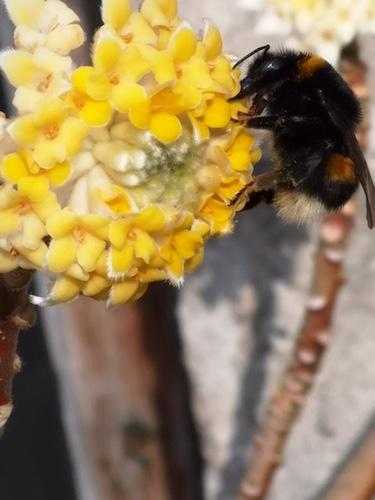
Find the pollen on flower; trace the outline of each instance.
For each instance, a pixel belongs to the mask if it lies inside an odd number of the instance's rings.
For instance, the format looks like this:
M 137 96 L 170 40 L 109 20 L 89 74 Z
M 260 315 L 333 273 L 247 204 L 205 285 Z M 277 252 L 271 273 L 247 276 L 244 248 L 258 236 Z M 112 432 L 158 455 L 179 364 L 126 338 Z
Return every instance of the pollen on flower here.
M 39 303 L 45 305 L 73 300 L 80 294 L 115 305 L 140 298 L 152 281 L 168 280 L 179 287 L 185 275 L 198 267 L 203 259 L 205 242 L 212 236 L 230 233 L 239 203 L 232 203 L 251 180 L 252 166 L 261 156 L 253 138 L 243 127 L 231 121 L 242 108 L 240 103 L 233 101 L 240 87 L 238 70 L 233 70 L 230 58 L 222 52 L 222 40 L 217 27 L 207 25 L 202 36 L 197 35 L 189 24 L 178 18 L 175 0 L 144 0 L 138 11 L 132 11 L 129 0 L 102 0 L 103 25 L 94 36 L 91 65 L 74 68 L 69 52 L 82 43 L 84 37 L 77 15 L 61 2 L 46 0 L 28 0 L 27 9 L 21 10 L 19 1 L 7 0 L 8 9 L 15 26 L 16 49 L 2 54 L 0 65 L 15 90 L 14 103 L 19 116 L 0 123 L 0 139 L 3 155 L 0 159 L 0 273 L 21 267 L 47 273 L 52 280 L 50 290 Z
M 58 136 L 59 132 L 59 127 L 56 125 L 50 124 L 52 125 L 48 125 L 43 128 L 43 133 L 46 139 L 50 140 L 54 139 Z

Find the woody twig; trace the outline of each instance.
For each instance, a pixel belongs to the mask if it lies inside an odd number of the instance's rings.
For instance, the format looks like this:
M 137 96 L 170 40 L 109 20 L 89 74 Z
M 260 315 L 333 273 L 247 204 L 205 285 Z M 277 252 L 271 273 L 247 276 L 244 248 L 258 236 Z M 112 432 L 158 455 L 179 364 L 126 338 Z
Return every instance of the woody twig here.
M 310 298 L 307 308 L 303 325 L 297 338 L 292 358 L 281 381 L 280 385 L 268 406 L 264 420 L 254 440 L 252 455 L 242 483 L 239 496 L 239 500 L 260 500 L 266 498 L 275 472 L 282 461 L 284 447 L 314 383 L 324 353 L 330 340 L 332 319 L 339 291 L 344 281 L 343 262 L 356 211 L 354 200 L 351 200 L 340 213 L 328 215 L 322 225 L 320 233 L 320 241 L 317 253 Z M 355 43 L 343 52 L 341 69 L 345 77 L 364 105 L 367 103 L 369 93 L 366 77 L 366 68 L 359 59 L 358 47 Z M 367 143 L 368 120 L 366 118 L 357 136 L 363 148 Z
M 28 289 L 32 274 L 31 272 L 20 269 L 0 275 L 0 431 L 1 431 L 10 415 L 12 410 L 12 383 L 14 375 L 20 370 L 20 361 L 16 353 L 17 344 L 19 332 L 23 329 L 31 326 L 34 318 L 32 307 L 28 300 Z
M 326 493 L 322 498 L 324 500 L 369 500 L 373 498 L 375 493 L 375 421 L 362 440 L 360 444 L 349 459 L 347 463 L 338 476 L 333 482 Z

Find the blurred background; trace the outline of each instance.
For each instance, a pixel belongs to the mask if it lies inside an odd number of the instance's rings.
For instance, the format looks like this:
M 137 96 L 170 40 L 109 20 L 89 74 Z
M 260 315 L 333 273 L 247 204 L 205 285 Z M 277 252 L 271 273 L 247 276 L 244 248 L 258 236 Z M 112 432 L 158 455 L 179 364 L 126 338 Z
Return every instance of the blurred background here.
M 319 233 L 319 223 L 308 228 L 285 225 L 269 207 L 262 206 L 239 216 L 234 235 L 208 243 L 204 265 L 178 290 L 158 284 L 137 304 L 106 311 L 104 306 L 82 299 L 73 304 L 40 311 L 38 325 L 21 335 L 19 350 L 24 366 L 14 383 L 15 409 L 0 442 L 0 499 L 8 500 L 234 500 L 251 450 L 250 444 L 269 397 L 273 394 L 288 360 L 306 308 Z M 364 213 L 364 195 L 358 197 L 359 208 L 345 261 L 346 282 L 335 309 L 333 335 L 316 383 L 288 443 L 283 463 L 278 471 L 268 498 L 272 500 L 319 500 L 327 486 L 375 418 L 375 234 L 367 229 Z M 222 30 L 226 51 L 240 56 L 267 42 L 277 47 L 287 44 L 295 45 L 301 34 L 291 34 L 284 18 L 271 18 L 265 10 L 266 2 L 215 0 L 180 0 L 180 15 L 200 30 L 206 17 Z M 66 0 L 80 15 L 89 40 L 100 20 L 99 0 Z M 368 66 L 370 87 L 375 95 L 375 36 L 360 36 L 361 56 Z M 12 27 L 1 7 L 1 48 L 12 45 Z M 375 128 L 371 128 L 367 155 L 371 168 L 375 163 Z M 0 91 L 3 110 L 11 111 L 11 90 L 2 84 Z M 88 58 L 88 46 L 75 55 L 80 64 Z M 375 99 L 370 106 L 370 122 L 375 123 Z M 327 57 L 337 57 L 331 45 Z

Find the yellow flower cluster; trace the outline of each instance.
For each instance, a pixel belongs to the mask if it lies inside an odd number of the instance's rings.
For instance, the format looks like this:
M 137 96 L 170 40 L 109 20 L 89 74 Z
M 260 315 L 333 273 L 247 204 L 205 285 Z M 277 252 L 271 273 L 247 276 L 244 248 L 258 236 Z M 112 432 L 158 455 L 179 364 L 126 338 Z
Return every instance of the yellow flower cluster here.
M 92 65 L 75 68 L 69 53 L 84 42 L 84 34 L 75 13 L 60 0 L 6 0 L 9 14 L 15 25 L 15 49 L 3 52 L 0 61 L 3 72 L 16 89 L 13 102 L 19 116 L 9 121 L 0 118 L 0 148 L 3 154 L 0 165 L 0 272 L 7 272 L 18 267 L 43 271 L 52 278 L 52 286 L 42 304 L 70 301 L 80 294 L 117 304 L 141 297 L 150 282 L 167 279 L 177 284 L 202 261 L 204 244 L 210 236 L 230 232 L 238 205 L 232 202 L 251 178 L 252 166 L 261 156 L 252 136 L 234 121 L 243 105 L 231 99 L 239 92 L 239 70 L 232 70 L 231 60 L 222 53 L 222 39 L 216 27 L 207 25 L 201 37 L 177 17 L 176 0 L 143 0 L 138 11 L 133 9 L 129 0 L 102 0 L 103 25 L 95 35 L 92 50 Z

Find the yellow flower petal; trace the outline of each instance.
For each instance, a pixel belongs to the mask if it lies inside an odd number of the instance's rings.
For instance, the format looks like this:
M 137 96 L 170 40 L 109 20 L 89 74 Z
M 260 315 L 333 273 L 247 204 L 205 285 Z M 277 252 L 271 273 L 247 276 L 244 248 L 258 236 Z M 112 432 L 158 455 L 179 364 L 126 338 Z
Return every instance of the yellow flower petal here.
M 46 196 L 48 192 L 49 184 L 48 179 L 44 176 L 28 176 L 23 178 L 19 180 L 18 186 L 18 190 L 21 195 L 27 197 L 30 201 L 35 202 L 39 202 L 43 200 Z
M 104 101 L 100 102 L 92 100 L 87 100 L 84 104 L 80 110 L 79 115 L 82 120 L 90 126 L 94 127 L 98 127 L 107 125 L 111 118 L 112 114 L 112 108 L 108 101 Z
M 168 50 L 171 54 L 176 64 L 180 64 L 186 62 L 192 57 L 196 50 L 197 44 L 197 37 L 193 30 L 189 27 L 180 27 L 174 34 L 171 38 L 168 45 Z
M 149 99 L 141 104 L 132 107 L 129 112 L 129 119 L 132 125 L 137 128 L 143 129 L 147 129 L 149 125 L 151 114 L 151 100 Z
M 131 203 L 128 196 L 127 196 L 126 192 L 123 188 L 115 186 L 113 189 L 108 192 L 100 192 L 100 197 L 103 201 L 110 209 L 113 212 L 118 215 L 123 215 L 128 214 L 131 210 Z
M 88 231 L 95 236 L 100 239 L 108 239 L 108 229 L 109 219 L 104 216 L 96 214 L 88 214 L 80 216 L 80 222 L 83 227 Z
M 54 238 L 61 238 L 71 233 L 78 222 L 78 216 L 68 208 L 66 208 L 50 216 L 47 222 L 47 232 Z
M 44 0 L 6 0 L 5 3 L 10 17 L 13 22 L 16 26 L 20 25 L 24 25 L 32 27 L 36 26 L 43 11 L 45 7 L 45 3 Z
M 34 213 L 44 222 L 55 213 L 60 211 L 60 206 L 57 200 L 56 193 L 48 192 L 45 198 L 40 202 L 33 202 L 32 208 Z
M 79 295 L 81 289 L 81 285 L 79 281 L 69 277 L 63 276 L 56 281 L 50 293 L 49 299 L 53 303 L 61 303 L 71 301 Z
M 158 52 L 155 58 L 153 65 L 153 70 L 156 80 L 159 84 L 163 84 L 172 80 L 176 80 L 177 78 L 175 66 L 171 57 L 167 52 Z
M 10 51 L 6 52 L 1 55 L 1 66 L 11 84 L 16 87 L 23 85 L 31 84 L 38 74 L 38 70 L 34 63 L 32 54 L 19 50 L 17 51 Z
M 86 272 L 91 272 L 95 270 L 97 261 L 104 250 L 106 245 L 106 242 L 87 233 L 86 233 L 84 237 L 84 241 L 79 244 L 77 251 L 77 261 L 82 267 Z
M 168 26 L 169 22 L 167 17 L 156 0 L 145 0 L 142 2 L 141 11 L 142 15 L 147 19 L 150 24 L 155 27 L 158 26 Z
M 234 209 L 228 206 L 223 202 L 219 200 L 214 198 L 210 198 L 205 204 L 202 208 L 200 212 L 203 218 L 205 218 L 211 225 L 212 230 L 213 234 L 217 233 L 222 234 L 230 232 L 232 228 L 232 220 Z
M 83 30 L 80 25 L 75 24 L 70 25 L 56 26 L 51 32 L 46 35 L 45 47 L 54 52 L 61 55 L 67 55 L 73 50 L 79 47 L 84 43 L 85 39 L 85 35 Z M 54 2 L 55 6 L 57 4 Z
M 252 148 L 255 143 L 255 140 L 253 136 L 246 132 L 242 131 L 235 138 L 228 151 L 231 153 L 242 151 L 248 151 Z
M 136 46 L 130 46 L 127 50 L 123 52 L 121 57 L 120 64 L 120 77 L 124 79 L 129 80 L 136 82 L 142 79 L 145 75 L 151 71 L 152 67 L 152 63 L 143 58 L 141 53 Z
M 209 24 L 206 28 L 203 40 L 203 43 L 205 48 L 206 56 L 207 60 L 213 60 L 221 54 L 223 44 L 222 39 L 220 32 L 217 27 Z
M 169 20 L 174 20 L 172 19 L 176 18 L 177 12 L 177 0 L 158 0 L 158 3 L 163 12 Z
M 87 81 L 87 93 L 91 98 L 95 100 L 102 101 L 109 99 L 111 95 L 112 91 L 112 86 L 107 76 L 104 72 L 98 72 L 94 71 L 96 72 L 91 73 Z
M 158 37 L 157 48 L 160 50 L 165 50 L 167 47 L 172 34 L 171 30 L 167 27 L 162 27 L 161 25 L 158 29 L 159 39 Z
M 17 183 L 20 179 L 29 175 L 29 170 L 23 158 L 17 153 L 13 153 L 4 157 L 1 163 L 1 167 L 0 168 L 2 176 L 7 180 L 12 183 Z
M 188 259 L 193 257 L 196 251 L 196 246 L 203 244 L 203 239 L 199 234 L 189 231 L 181 231 L 174 236 L 173 240 L 174 246 L 178 255 L 184 259 Z
M 84 286 L 82 290 L 82 293 L 86 296 L 92 297 L 98 295 L 111 285 L 110 281 L 104 277 L 97 275 L 93 275 Z
M 23 217 L 23 229 L 21 237 L 20 236 L 21 245 L 26 248 L 32 250 L 37 250 L 42 242 L 42 238 L 46 235 L 46 231 L 45 226 L 42 222 L 34 213 L 30 212 Z
M 152 114 L 149 127 L 150 131 L 154 134 L 156 138 L 165 144 L 169 144 L 177 140 L 181 136 L 182 132 L 182 127 L 181 123 L 178 118 L 172 115 L 165 113 L 159 113 Z
M 194 55 L 188 62 L 184 67 L 182 81 L 187 84 L 189 84 L 198 89 L 212 90 L 214 87 L 214 83 L 210 75 L 209 69 L 206 61 L 202 58 Z
M 229 103 L 224 99 L 216 96 L 208 106 L 206 112 L 204 116 L 204 122 L 208 127 L 213 128 L 222 128 L 228 125 L 230 121 L 231 117 L 231 111 Z
M 0 237 L 2 237 L 12 233 L 19 229 L 21 222 L 19 215 L 10 210 L 8 211 L 0 211 Z
M 33 116 L 31 115 L 26 115 L 15 120 L 10 126 L 9 131 L 12 137 L 19 143 L 26 146 L 34 146 L 39 136 L 39 129 L 35 128 Z
M 231 96 L 233 93 L 235 88 L 235 82 L 232 76 L 232 69 L 231 64 L 224 56 L 220 56 L 216 59 L 214 68 L 211 72 L 211 77 L 216 81 L 223 87 L 227 89 Z
M 59 99 L 45 99 L 38 104 L 35 112 L 33 116 L 34 126 L 40 128 L 50 125 L 57 125 L 65 119 L 66 115 L 66 111 L 64 102 Z
M 177 94 L 182 96 L 185 105 L 185 109 L 188 110 L 193 109 L 200 105 L 202 101 L 202 92 L 191 85 L 187 85 L 182 83 L 178 83 L 173 87 L 173 92 Z
M 168 87 L 161 90 L 152 96 L 151 103 L 151 109 L 156 112 L 160 110 L 164 113 L 175 115 L 181 114 L 188 109 L 188 103 L 186 98 L 182 93 L 182 89 L 180 85 L 179 89 L 181 92 L 180 94 L 176 93 L 175 90 Z
M 102 16 L 104 23 L 109 24 L 115 31 L 119 31 L 127 22 L 132 12 L 131 4 L 129 0 L 102 0 Z
M 27 267 L 31 268 L 34 267 L 37 269 L 43 267 L 45 263 L 47 252 L 47 246 L 43 243 L 35 249 L 30 249 L 26 247 L 19 243 L 19 240 L 14 240 L 13 245 L 14 249 L 23 257 L 27 260 L 29 264 Z
M 134 253 L 133 247 L 131 245 L 127 245 L 120 250 L 116 249 L 117 248 L 112 248 L 110 252 L 110 258 L 111 272 L 115 275 L 122 275 L 127 273 L 132 265 L 133 261 Z
M 60 25 L 67 25 L 72 23 L 79 22 L 79 18 L 77 14 L 63 2 L 59 0 L 47 0 L 44 5 L 45 6 L 44 13 L 48 21 L 49 21 L 53 28 Z M 34 0 L 30 1 L 34 3 Z
M 60 73 L 70 72 L 72 67 L 72 61 L 70 57 L 64 57 L 53 52 L 45 47 L 41 47 L 36 49 L 33 55 L 33 60 L 35 65 L 39 70 L 39 78 L 47 79 L 48 84 L 48 77 L 51 81 L 54 76 L 60 76 Z M 41 83 L 45 83 L 43 79 Z
M 231 201 L 238 193 L 242 191 L 246 184 L 241 178 L 234 176 L 222 180 L 222 183 L 218 191 L 218 194 L 227 201 Z
M 113 91 L 112 97 L 114 105 L 118 111 L 125 113 L 129 111 L 133 107 L 137 107 L 149 102 L 146 91 L 143 86 L 135 83 L 129 82 L 123 82 L 123 83 L 115 87 Z
M 57 165 L 51 169 L 47 171 L 47 176 L 50 183 L 54 186 L 60 186 L 64 184 L 69 178 L 72 172 L 72 168 L 70 162 L 64 162 Z
M 138 273 L 137 277 L 140 282 L 144 283 L 148 283 L 166 280 L 167 276 L 165 271 L 161 269 L 145 267 L 147 268 L 143 269 Z
M 73 117 L 70 117 L 65 120 L 60 129 L 59 140 L 65 145 L 66 151 L 68 155 L 72 156 L 78 153 L 80 149 L 82 142 L 88 133 L 88 129 L 87 124 L 83 122 L 83 121 Z
M 201 141 L 205 141 L 209 139 L 210 135 L 210 132 L 208 127 L 202 121 L 195 118 L 192 113 L 188 113 L 188 116 L 190 120 L 193 127 L 194 132 L 194 136 Z
M 133 225 L 137 228 L 147 232 L 156 232 L 162 229 L 166 222 L 166 218 L 162 210 L 154 206 L 149 206 L 151 207 L 144 208 L 139 214 L 135 215 L 133 221 Z
M 204 248 L 202 247 L 198 249 L 198 250 L 192 258 L 185 262 L 185 269 L 184 269 L 186 273 L 190 273 L 194 271 L 202 264 L 204 257 Z
M 35 147 L 34 154 L 34 158 L 37 163 L 41 167 L 45 169 L 50 169 L 61 163 L 65 161 L 67 154 L 66 148 L 65 147 L 61 140 L 53 140 L 49 141 L 45 140 L 38 143 Z
M 19 113 L 19 115 L 24 115 L 28 113 L 34 112 L 36 108 L 39 103 L 43 98 L 43 94 L 37 91 L 36 88 L 28 86 L 21 86 L 16 89 L 12 103 Z
M 88 81 L 93 72 L 95 71 L 93 67 L 89 66 L 81 66 L 73 72 L 71 79 L 74 89 L 81 94 L 85 94 L 87 91 L 87 87 Z
M 183 277 L 184 271 L 184 259 L 183 259 L 179 256 L 177 252 L 173 251 L 172 250 L 169 262 L 166 266 L 166 268 L 171 279 L 179 284 L 182 277 Z
M 251 163 L 253 164 L 258 162 L 260 160 L 262 156 L 262 152 L 260 148 L 255 148 L 250 154 Z
M 148 288 L 148 283 L 139 283 L 138 289 L 134 295 L 129 299 L 129 302 L 133 302 L 137 301 L 144 295 Z
M 151 258 L 157 253 L 157 247 L 155 242 L 147 233 L 139 231 L 136 236 L 134 243 L 134 253 L 137 258 L 142 259 L 145 263 L 149 263 Z
M 106 38 L 99 41 L 99 43 L 95 46 L 94 50 L 93 59 L 95 68 L 102 71 L 107 72 L 113 69 L 118 63 L 121 53 L 122 53 L 121 46 L 117 41 L 111 38 Z
M 243 172 L 248 171 L 251 166 L 252 166 L 250 153 L 246 151 L 236 151 L 229 155 L 229 160 L 232 167 L 235 171 Z
M 127 235 L 131 225 L 131 221 L 118 220 L 111 223 L 109 229 L 109 240 L 115 248 L 120 249 L 124 246 L 127 239 Z
M 78 263 L 74 263 L 65 271 L 65 275 L 78 280 L 81 281 L 88 281 L 89 277 L 89 273 L 85 272 L 82 268 Z
M 73 238 L 68 236 L 68 237 L 57 239 L 52 239 L 50 243 L 47 258 L 47 262 L 49 270 L 53 272 L 64 272 L 74 263 L 76 259 L 77 249 L 77 245 Z
M 138 12 L 134 12 L 130 17 L 127 27 L 130 33 L 134 35 L 139 43 L 144 44 L 155 45 L 157 41 L 157 36 L 156 34 L 142 14 Z
M 135 280 L 130 279 L 123 282 L 117 283 L 112 286 L 110 294 L 110 301 L 111 305 L 117 305 L 128 302 L 130 300 L 135 296 L 137 292 L 139 287 L 139 283 Z

